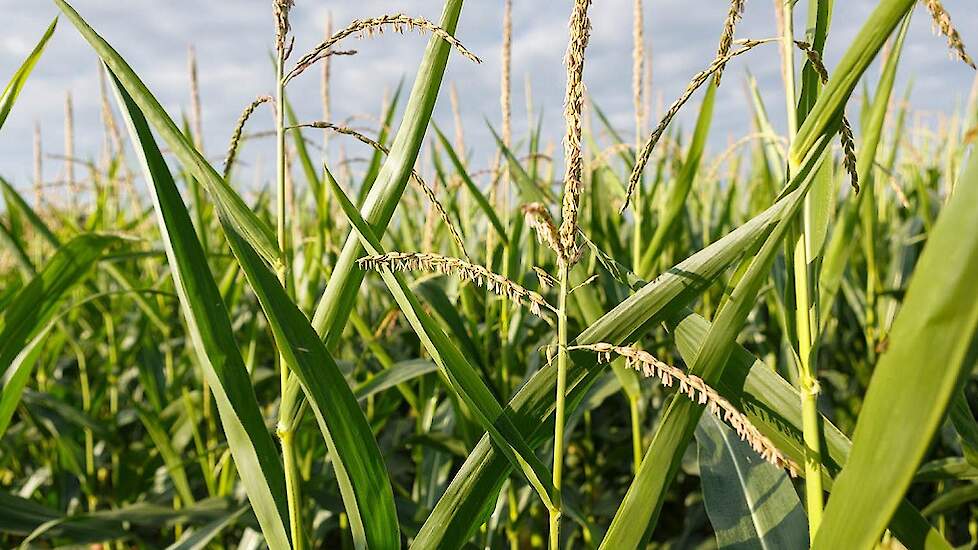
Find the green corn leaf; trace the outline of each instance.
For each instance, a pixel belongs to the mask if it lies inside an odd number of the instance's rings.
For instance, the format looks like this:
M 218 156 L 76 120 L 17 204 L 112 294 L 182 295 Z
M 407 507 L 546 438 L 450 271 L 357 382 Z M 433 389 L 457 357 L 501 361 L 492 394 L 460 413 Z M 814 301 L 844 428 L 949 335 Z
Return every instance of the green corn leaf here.
M 358 191 L 358 205 L 363 205 L 367 196 L 373 187 L 383 166 L 383 162 L 386 156 L 380 149 L 374 149 L 371 155 L 369 164 Z M 393 127 L 393 121 L 399 105 L 404 83 L 402 78 L 395 90 L 386 108 L 383 120 L 383 124 L 377 136 L 377 142 L 382 145 L 387 146 L 387 142 Z
M 166 550 L 205 550 L 213 539 L 219 536 L 226 529 L 235 524 L 238 519 L 247 511 L 248 507 L 242 507 L 237 510 L 229 513 L 224 517 L 220 517 L 198 528 L 188 530 L 173 544 L 168 546 Z
M 834 1 L 810 0 L 807 18 L 805 39 L 813 50 L 818 53 L 820 57 L 824 57 L 824 49 L 831 21 Z M 821 90 L 822 84 L 821 79 L 811 59 L 806 59 L 802 70 L 801 87 L 798 99 L 797 119 L 803 122 L 814 104 Z
M 131 97 L 148 121 L 178 158 L 185 170 L 206 187 L 221 216 L 227 219 L 260 253 L 275 269 L 282 263 L 281 254 L 270 227 L 249 208 L 241 198 L 215 170 L 194 146 L 186 134 L 182 132 L 124 59 L 64 0 L 53 0 L 95 51 Z
M 471 179 L 464 165 L 448 139 L 438 127 L 439 126 L 432 124 L 440 142 L 447 153 L 456 171 L 479 206 L 486 214 L 493 227 L 504 244 L 508 244 L 508 237 L 504 228 L 495 210 L 490 204 L 485 196 Z
M 285 362 L 301 383 L 308 403 L 315 415 L 330 453 L 356 546 L 360 548 L 399 548 L 400 541 L 392 488 L 381 453 L 367 421 L 343 375 L 305 316 L 290 299 L 274 274 L 261 261 L 257 254 L 232 226 L 225 224 L 225 233 L 239 263 L 258 299 L 273 334 L 277 348 Z
M 183 458 L 173 446 L 171 437 L 154 411 L 149 411 L 137 406 L 136 411 L 139 418 L 160 455 L 162 459 L 176 491 L 184 503 L 192 505 L 195 501 L 188 479 L 186 471 L 183 466 Z
M 720 549 L 751 549 L 804 548 L 808 543 L 808 529 L 804 510 L 788 475 L 782 470 L 765 461 L 731 429 L 713 415 L 703 415 L 696 430 L 698 461 L 704 501 Z
M 301 128 L 295 128 L 292 131 L 294 145 L 298 159 L 313 199 L 313 203 L 324 212 L 324 205 L 319 203 L 322 196 L 322 183 L 317 172 L 316 165 L 313 161 L 309 153 L 307 144 Z M 292 107 L 291 102 L 286 98 L 284 102 L 289 125 L 298 125 L 299 122 Z
M 908 15 L 895 39 L 894 45 L 884 64 L 874 99 L 866 116 L 867 123 L 863 128 L 861 144 L 857 151 L 857 174 L 862 186 L 867 190 L 871 189 L 875 184 L 873 173 L 875 163 L 897 70 L 910 20 Z M 859 217 L 860 206 L 866 199 L 867 193 L 863 192 L 845 205 L 839 220 L 835 225 L 826 248 L 819 281 L 820 303 L 829 308 L 836 297 L 855 239 L 855 230 Z
M 918 470 L 914 478 L 914 483 L 920 483 L 945 480 L 971 480 L 978 479 L 978 466 L 969 463 L 967 459 L 958 457 L 937 459 L 924 464 Z
M 754 425 L 784 453 L 798 464 L 804 460 L 805 452 L 802 430 L 802 415 L 799 407 L 800 395 L 798 390 L 741 346 L 735 345 L 722 379 L 713 387 L 747 416 Z M 908 501 L 903 500 L 888 527 L 907 547 L 949 550 L 950 546 L 943 538 Z M 691 361 L 698 355 L 712 324 L 687 310 L 679 313 L 666 321 L 674 334 L 679 352 L 684 359 Z M 832 477 L 838 473 L 850 453 L 851 441 L 823 415 L 821 419 L 824 441 L 822 456 L 823 480 L 826 489 L 831 490 Z
M 36 334 L 13 359 L 3 380 L 3 385 L 0 389 L 0 437 L 5 433 L 32 373 L 34 366 L 43 350 L 43 344 L 54 322 L 49 322 L 49 324 Z
M 963 388 L 961 388 L 954 397 L 949 414 L 953 426 L 958 435 L 965 459 L 972 467 L 978 467 L 978 423 L 969 405 Z
M 29 226 L 52 248 L 57 249 L 61 247 L 62 242 L 16 189 L 2 177 L 0 177 L 0 190 L 3 194 L 7 207 L 24 218 Z M 168 331 L 168 327 L 163 320 L 163 315 L 156 304 L 141 293 L 136 290 L 137 286 L 132 276 L 111 262 L 106 262 L 101 268 L 122 286 L 140 309 L 155 326 L 162 332 Z M 99 292 L 94 285 L 89 285 L 89 289 L 94 293 Z
M 9 532 L 27 535 L 20 544 L 21 549 L 26 550 L 38 546 L 33 542 L 52 537 L 69 536 L 76 542 L 120 541 L 133 538 L 135 528 L 150 528 L 175 523 L 194 524 L 208 522 L 226 513 L 229 503 L 226 499 L 210 499 L 179 510 L 146 502 L 137 503 L 115 509 L 66 516 L 26 499 L 4 494 L 0 498 L 3 505 L 0 514 L 0 531 L 8 521 L 13 527 Z M 5 506 L 14 506 L 19 509 L 7 510 Z
M 669 190 L 665 205 L 665 210 L 659 221 L 650 243 L 643 253 L 638 275 L 648 277 L 654 268 L 655 264 L 674 230 L 677 222 L 687 207 L 687 200 L 698 170 L 708 136 L 713 114 L 717 85 L 715 81 L 711 81 L 704 96 L 691 142 L 681 170 Z
M 602 126 L 611 138 L 614 145 L 621 145 L 626 143 L 622 135 L 614 126 L 605 112 L 597 103 L 592 100 L 591 105 Z M 630 148 L 624 148 L 619 154 L 619 156 L 625 164 L 626 169 L 630 171 L 634 166 L 634 149 Z M 619 197 L 624 197 L 625 187 L 619 182 L 615 189 Z
M 106 247 L 120 241 L 119 237 L 97 234 L 82 234 L 63 246 L 46 265 L 17 295 L 5 309 L 0 326 L 0 378 L 5 374 L 16 356 L 21 353 L 31 339 L 44 329 L 54 316 L 56 308 L 62 297 L 82 279 L 101 256 Z
M 902 307 L 889 334 L 889 347 L 876 366 L 853 435 L 853 450 L 827 504 L 823 521 L 815 539 L 814 548 L 863 548 L 872 546 L 883 530 L 900 501 L 944 416 L 963 370 L 973 366 L 978 350 L 978 302 L 974 298 L 973 281 L 978 280 L 978 234 L 973 230 L 974 220 L 978 218 L 978 155 L 972 154 L 967 170 L 962 176 L 930 235 L 912 276 Z M 848 521 L 859 516 L 860 522 Z
M 364 400 L 379 393 L 403 383 L 433 372 L 437 372 L 439 366 L 428 360 L 417 359 L 400 362 L 377 374 L 355 388 L 354 392 L 358 400 Z
M 379 234 L 383 234 L 403 193 L 418 156 L 431 116 L 452 46 L 434 35 L 429 42 L 417 74 L 403 118 L 386 159 L 362 206 L 363 217 Z M 339 340 L 345 326 L 364 275 L 354 264 L 363 250 L 357 232 L 351 231 L 348 236 L 315 312 L 312 323 L 317 332 L 326 339 L 328 349 L 332 349 Z M 455 31 L 462 6 L 462 0 L 446 0 L 440 26 L 450 33 Z
M 761 237 L 767 233 L 784 212 L 790 201 L 783 200 L 694 255 L 663 273 L 660 277 L 637 290 L 633 295 L 594 322 L 574 340 L 576 345 L 602 342 L 620 344 L 628 341 L 674 312 L 681 310 Z M 420 530 L 412 547 L 421 548 L 444 547 L 459 548 L 485 519 L 495 502 L 495 497 L 509 473 L 509 462 L 496 452 L 488 437 L 484 436 L 475 447 Z M 508 408 L 515 412 L 514 421 L 530 445 L 538 445 L 552 437 L 552 427 L 547 426 L 553 412 L 556 365 L 547 365 L 531 377 L 510 401 Z M 568 411 L 572 411 L 583 398 L 602 369 L 591 369 L 595 364 L 594 354 L 573 352 L 571 356 L 573 360 L 568 376 Z
M 417 280 L 411 288 L 430 308 L 435 317 L 440 319 L 454 340 L 464 353 L 474 361 L 477 361 L 480 356 L 477 345 L 470 334 L 466 329 L 466 322 L 460 312 L 455 309 L 454 305 L 436 279 Z M 460 292 L 467 292 L 464 287 Z
M 622 502 L 602 543 L 602 548 L 635 547 L 644 539 L 654 526 L 668 489 L 681 463 L 682 456 L 705 407 L 687 399 L 674 399 L 667 406 L 640 468 Z M 754 306 L 757 295 L 768 276 L 776 254 L 780 251 L 781 245 L 815 178 L 813 172 L 829 139 L 822 139 L 787 187 L 796 189 L 788 195 L 789 200 L 784 216 L 766 239 L 718 313 L 706 341 L 689 368 L 690 373 L 699 376 L 708 384 L 714 384 L 721 378 L 729 356 L 745 320 Z
M 0 185 L 7 207 L 11 214 L 15 213 L 25 219 L 30 226 L 36 231 L 41 238 L 51 246 L 55 248 L 59 248 L 61 243 L 48 226 L 27 203 L 19 192 L 4 178 L 0 176 Z
M 57 18 L 51 23 L 42 37 L 35 47 L 22 64 L 20 68 L 16 71 L 0 96 L 0 129 L 3 126 L 19 94 L 23 88 L 30 74 L 42 55 L 47 44 L 54 32 L 57 24 Z
M 548 507 L 553 506 L 551 499 L 553 491 L 547 471 L 478 374 L 476 370 L 424 309 L 401 275 L 382 269 L 380 273 L 392 294 L 433 360 L 437 363 L 452 387 L 477 416 L 481 425 L 514 466 L 519 467 Z M 327 170 L 327 182 L 368 252 L 373 255 L 384 254 L 380 242 Z
M 546 187 L 540 187 L 532 177 L 525 170 L 519 160 L 511 150 L 505 144 L 492 126 L 487 122 L 487 126 L 492 134 L 500 151 L 505 159 L 507 163 L 510 174 L 513 180 L 517 185 L 521 194 L 521 202 L 540 202 L 546 205 L 553 204 L 555 200 L 553 193 Z
M 903 17 L 909 12 L 915 3 L 915 0 L 882 0 L 873 11 L 834 69 L 827 84 L 823 89 L 792 143 L 789 155 L 793 165 L 799 165 L 816 144 L 837 122 L 856 85 L 887 39 Z
M 13 255 L 16 263 L 21 272 L 26 278 L 30 278 L 35 273 L 35 268 L 27 253 L 13 229 L 8 229 L 6 225 L 0 222 L 0 244 Z
M 923 515 L 929 517 L 956 510 L 969 503 L 978 500 L 978 482 L 966 485 L 956 487 L 942 494 L 921 511 Z
M 139 107 L 110 69 L 111 80 L 132 141 L 137 146 L 136 151 L 153 201 L 167 259 L 191 341 L 206 382 L 213 393 L 226 438 L 246 492 L 269 547 L 274 550 L 291 548 L 288 530 L 284 472 L 275 443 L 268 431 L 249 376 L 237 347 L 226 308 L 209 268 L 190 216 Z

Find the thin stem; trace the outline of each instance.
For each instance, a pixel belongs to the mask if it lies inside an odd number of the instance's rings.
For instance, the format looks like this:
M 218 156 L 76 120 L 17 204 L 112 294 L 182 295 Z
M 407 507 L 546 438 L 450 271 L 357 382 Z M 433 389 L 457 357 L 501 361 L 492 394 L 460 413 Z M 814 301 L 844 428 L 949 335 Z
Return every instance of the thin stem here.
M 813 328 L 818 326 L 817 303 L 813 303 L 812 283 L 817 280 L 813 275 L 816 253 L 813 249 L 810 221 L 810 197 L 806 197 L 805 211 L 801 218 L 800 233 L 794 247 L 793 260 L 795 303 L 795 323 L 799 363 L 799 382 L 801 397 L 803 439 L 806 447 L 805 458 L 806 505 L 808 516 L 810 538 L 813 542 L 821 520 L 824 505 L 821 472 L 820 424 L 817 406 L 818 383 L 813 360 L 813 351 L 816 342 Z M 785 0 L 782 6 L 782 69 L 784 82 L 789 144 L 794 138 L 798 129 L 797 96 L 795 82 L 793 15 L 793 1 Z M 792 161 L 788 168 L 789 175 L 797 172 L 801 168 Z
M 285 254 L 288 242 L 286 227 L 286 203 L 287 199 L 286 178 L 284 103 L 284 83 L 282 79 L 282 74 L 284 59 L 280 52 L 276 74 L 277 79 L 276 94 L 276 184 L 277 236 L 279 249 Z M 287 262 L 283 261 L 277 274 L 282 285 L 286 284 Z
M 70 342 L 75 352 L 79 370 L 82 407 L 84 414 L 91 415 L 91 399 L 90 382 L 84 353 L 72 337 Z M 84 430 L 85 444 L 85 474 L 91 491 L 95 491 L 97 480 L 95 475 L 94 456 L 94 440 L 91 428 L 86 426 Z M 94 492 L 88 495 L 88 512 L 94 512 L 97 508 L 97 498 Z
M 633 104 L 635 123 L 635 158 L 641 148 L 644 128 L 643 96 L 642 84 L 644 55 L 644 37 L 642 0 L 634 0 L 633 5 L 633 71 L 632 76 Z M 642 234 L 643 216 L 642 193 L 642 183 L 639 179 L 633 199 L 633 227 L 632 250 L 632 269 L 636 272 L 641 261 L 643 246 Z
M 301 518 L 301 495 L 299 483 L 300 478 L 295 455 L 294 432 L 290 430 L 278 431 L 278 436 L 281 442 L 285 475 L 287 502 L 290 520 L 290 532 L 294 549 L 304 548 Z
M 868 358 L 871 362 L 875 361 L 875 351 L 879 334 L 877 328 L 877 292 L 879 276 L 875 249 L 877 205 L 877 200 L 875 194 L 875 183 L 869 178 L 865 178 L 869 180 L 864 185 L 863 191 L 864 196 L 860 205 L 863 224 L 863 244 L 867 274 L 866 285 L 865 330 Z
M 569 267 L 567 261 L 561 260 L 559 270 L 559 279 L 560 285 L 558 307 L 558 345 L 556 399 L 553 464 L 554 507 L 550 511 L 550 549 L 555 550 L 559 549 L 559 528 L 561 516 L 562 499 L 561 494 L 565 420 L 565 400 L 567 381 L 568 359 L 567 345 L 568 341 L 567 318 L 567 299 L 569 292 L 569 284 L 568 277 Z
M 118 348 L 115 335 L 114 322 L 111 315 L 105 314 L 104 316 L 107 339 L 108 359 L 108 368 L 109 400 L 110 414 L 113 419 L 117 418 L 119 410 L 118 377 Z M 114 486 L 118 486 L 120 474 L 120 458 L 117 450 L 113 450 L 110 457 L 112 469 L 110 479 Z
M 798 122 L 796 108 L 797 103 L 794 67 L 794 52 L 793 15 L 793 0 L 775 0 L 783 1 L 782 28 L 781 44 L 782 48 L 783 77 L 784 81 L 787 120 L 789 137 L 793 137 L 798 131 Z
M 818 312 L 817 303 L 813 303 L 813 291 L 815 254 L 811 240 L 810 214 L 812 197 L 806 197 L 801 231 L 794 256 L 796 307 L 795 318 L 800 364 L 799 381 L 801 397 L 803 438 L 806 450 L 805 455 L 806 508 L 808 515 L 810 541 L 813 542 L 821 521 L 824 505 L 824 494 L 822 486 L 820 424 L 817 406 L 818 385 L 813 356 L 816 335 L 812 328 L 818 326 Z M 793 140 L 798 128 L 797 105 L 794 84 L 794 46 L 792 4 L 789 0 L 785 5 L 785 28 L 783 45 L 785 49 L 786 90 L 788 99 L 789 140 Z M 797 172 L 798 166 L 791 166 L 791 173 Z
M 203 476 L 209 495 L 214 496 L 216 492 L 213 475 L 214 470 L 209 463 L 210 450 L 204 440 L 200 433 L 199 426 L 200 422 L 196 413 L 196 408 L 192 401 L 189 390 L 184 386 L 181 390 L 182 403 L 187 416 L 190 421 L 191 434 L 197 458 L 198 464 Z M 207 387 L 206 382 L 204 382 L 204 387 Z
M 519 533 L 517 524 L 519 517 L 519 510 L 515 486 L 510 482 L 507 488 L 507 496 L 508 520 L 506 528 L 511 550 L 518 550 L 520 547 Z
M 80 191 L 74 176 L 74 164 L 75 160 L 74 145 L 74 112 L 71 92 L 66 93 L 65 108 L 65 130 L 64 135 L 65 145 L 64 160 L 65 178 L 70 195 L 68 206 L 73 214 L 77 209 L 78 203 L 78 199 Z
M 817 317 L 817 309 L 811 300 L 811 286 L 810 267 L 812 263 L 809 228 L 805 227 L 796 247 L 794 258 L 796 302 L 796 323 L 798 339 L 798 353 L 800 361 L 799 379 L 801 394 L 803 421 L 803 437 L 806 447 L 805 466 L 806 476 L 806 497 L 810 534 L 813 540 L 822 516 L 823 502 L 819 417 L 817 407 L 818 382 L 812 358 L 815 341 L 812 328 L 818 326 Z
M 301 550 L 305 547 L 302 526 L 300 479 L 296 461 L 296 452 L 294 438 L 294 421 L 287 416 L 292 408 L 284 406 L 289 382 L 290 371 L 283 357 L 280 353 L 278 359 L 280 378 L 280 412 L 278 432 L 281 446 L 286 485 L 287 506 L 289 511 L 290 531 L 294 550 Z M 276 181 L 277 239 L 279 248 L 283 254 L 283 260 L 277 271 L 279 281 L 288 291 L 288 273 L 289 265 L 287 221 L 286 216 L 289 193 L 287 187 L 285 138 L 285 82 L 284 77 L 285 49 L 280 47 L 278 51 L 276 67 Z
M 504 4 L 503 23 L 502 50 L 501 54 L 502 62 L 501 84 L 500 95 L 502 140 L 507 148 L 511 148 L 511 50 L 512 28 L 512 0 L 506 0 Z M 509 339 L 510 319 L 510 302 L 505 296 L 500 299 L 500 342 L 502 381 L 504 392 L 508 393 L 511 389 L 510 380 L 510 343 Z M 500 175 L 497 181 L 499 188 L 497 208 L 501 209 L 503 225 L 508 233 L 510 226 L 510 210 L 509 173 L 506 162 L 500 159 Z M 509 260 L 510 248 L 508 244 L 503 244 L 500 269 L 504 277 L 509 278 Z
M 631 421 L 633 461 L 633 472 L 637 474 L 643 458 L 643 453 L 641 433 L 641 413 L 639 407 L 638 399 L 629 395 L 629 405 Z
M 803 372 L 800 378 L 802 405 L 803 437 L 806 447 L 805 467 L 806 485 L 806 504 L 809 521 L 810 540 L 813 541 L 821 520 L 824 504 L 821 471 L 820 433 L 819 426 L 820 421 L 817 406 L 818 385 L 813 372 Z
M 820 522 L 824 505 L 821 472 L 820 426 L 817 404 L 818 385 L 813 358 L 816 336 L 812 328 L 818 326 L 818 315 L 817 304 L 812 302 L 812 291 L 814 256 L 811 244 L 811 229 L 806 222 L 802 224 L 802 232 L 794 250 L 795 294 L 796 304 L 795 319 L 798 342 L 798 356 L 800 361 L 799 376 L 803 422 L 803 437 L 806 448 L 805 464 L 806 496 L 810 536 L 813 542 Z

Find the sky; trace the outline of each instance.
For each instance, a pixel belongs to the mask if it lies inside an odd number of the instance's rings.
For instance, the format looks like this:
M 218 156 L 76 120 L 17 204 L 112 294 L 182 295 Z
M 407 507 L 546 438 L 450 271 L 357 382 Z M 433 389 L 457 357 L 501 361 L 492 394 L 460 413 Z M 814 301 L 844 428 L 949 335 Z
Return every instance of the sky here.
M 273 32 L 270 0 L 72 0 L 75 9 L 121 53 L 176 121 L 189 105 L 187 61 L 189 46 L 196 48 L 200 73 L 205 150 L 218 164 L 240 111 L 258 95 L 272 93 L 273 70 L 269 58 Z M 102 142 L 96 56 L 67 20 L 63 20 L 0 134 L 0 174 L 22 189 L 31 187 L 33 127 L 40 124 L 44 155 L 64 154 L 63 115 L 66 91 L 74 100 L 77 157 L 97 159 Z M 531 90 L 534 117 L 543 114 L 544 139 L 559 144 L 564 83 L 563 59 L 571 0 L 513 0 L 513 89 L 514 137 L 526 136 L 526 89 Z M 693 75 L 711 62 L 728 7 L 725 0 L 648 0 L 644 2 L 646 44 L 651 58 L 653 115 L 673 101 Z M 469 153 L 476 166 L 486 166 L 492 154 L 486 120 L 498 127 L 502 0 L 466 0 L 456 36 L 484 61 L 479 65 L 453 54 L 444 80 L 457 87 Z M 358 50 L 357 56 L 333 58 L 333 119 L 341 121 L 355 115 L 352 125 L 376 129 L 379 107 L 401 80 L 409 87 L 428 38 L 413 33 L 402 37 L 390 32 L 374 39 L 348 39 L 343 45 Z M 593 28 L 584 77 L 589 95 L 627 136 L 634 133 L 631 84 L 632 0 L 595 0 L 591 10 Z M 926 10 L 917 6 L 896 83 L 900 94 L 913 81 L 911 103 L 933 124 L 966 102 L 975 72 L 949 55 L 943 38 L 934 34 Z M 745 85 L 748 74 L 755 76 L 774 123 L 783 128 L 784 108 L 777 46 L 765 45 L 729 64 L 718 97 L 709 147 L 715 152 L 749 132 L 750 111 Z M 297 0 L 292 19 L 295 41 L 294 60 L 322 40 L 327 16 L 340 28 L 355 19 L 396 12 L 438 20 L 443 2 L 436 0 Z M 6 30 L 0 37 L 0 79 L 6 81 L 25 58 L 58 10 L 46 0 L 0 0 Z M 830 72 L 877 2 L 868 0 L 836 1 L 825 58 Z M 311 70 L 290 83 L 289 96 L 302 120 L 322 119 L 318 70 Z M 773 0 L 748 1 L 743 22 L 737 27 L 737 38 L 762 38 L 776 35 Z M 978 54 L 978 7 L 973 0 L 943 0 L 966 44 Z M 271 176 L 272 141 L 250 143 L 241 154 L 258 185 Z M 441 94 L 433 119 L 447 130 L 453 127 L 448 94 Z M 44 179 L 57 180 L 63 172 L 61 160 L 45 160 Z M 689 129 L 699 100 L 695 98 L 675 123 Z M 250 130 L 258 131 L 271 128 L 270 110 L 256 116 Z M 360 144 L 343 141 L 350 157 L 367 154 Z M 796 34 L 804 32 L 804 13 L 796 17 Z M 874 85 L 878 67 L 867 72 Z

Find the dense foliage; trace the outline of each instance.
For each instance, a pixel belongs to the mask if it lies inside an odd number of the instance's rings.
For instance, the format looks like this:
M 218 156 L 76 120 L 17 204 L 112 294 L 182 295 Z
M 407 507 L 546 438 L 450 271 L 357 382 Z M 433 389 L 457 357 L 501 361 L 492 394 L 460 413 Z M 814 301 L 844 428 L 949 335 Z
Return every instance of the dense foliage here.
M 458 120 L 431 120 L 447 63 L 479 61 L 454 35 L 464 2 L 447 0 L 440 23 L 400 15 L 356 20 L 304 56 L 291 55 L 289 0 L 274 1 L 276 77 L 272 89 L 245 110 L 222 169 L 203 156 L 196 99 L 188 122 L 173 121 L 122 57 L 63 0 L 54 0 L 64 14 L 57 32 L 79 32 L 102 59 L 105 151 L 91 162 L 65 152 L 70 169 L 54 191 L 46 182 L 0 182 L 6 206 L 0 226 L 0 546 L 47 547 L 102 543 L 104 548 L 370 548 L 549 547 L 760 548 L 971 547 L 978 539 L 978 424 L 975 419 L 978 255 L 978 93 L 939 133 L 909 125 L 913 111 L 893 87 L 914 0 L 881 0 L 836 66 L 827 71 L 819 57 L 830 35 L 831 1 L 776 4 L 782 24 L 776 39 L 734 40 L 743 1 L 732 2 L 717 54 L 647 137 L 642 82 L 641 0 L 636 0 L 636 135 L 615 126 L 583 92 L 591 1 L 573 2 L 567 57 L 566 129 L 544 128 L 531 119 L 527 135 L 511 136 L 508 66 L 502 78 L 503 116 L 488 169 L 473 158 Z M 296 75 L 344 54 L 346 42 L 387 28 L 431 34 L 412 89 L 395 92 L 371 133 L 328 120 L 296 121 L 285 94 Z M 777 135 L 754 82 L 747 82 L 754 126 L 726 150 L 708 153 L 715 98 L 741 85 L 723 67 L 749 59 L 751 48 L 781 48 L 789 131 Z M 274 186 L 247 194 L 248 167 L 235 160 L 238 148 L 274 148 L 278 162 Z M 36 63 L 58 63 L 42 56 L 54 23 L 0 98 L 1 127 Z M 957 55 L 971 62 L 942 5 L 923 1 Z M 324 139 L 368 157 L 366 165 L 320 153 Z M 249 116 L 274 112 L 273 132 L 248 131 Z M 691 133 L 669 122 L 680 109 L 699 109 Z M 794 36 L 792 12 L 807 9 L 806 36 Z M 504 60 L 510 56 L 510 1 L 505 1 Z

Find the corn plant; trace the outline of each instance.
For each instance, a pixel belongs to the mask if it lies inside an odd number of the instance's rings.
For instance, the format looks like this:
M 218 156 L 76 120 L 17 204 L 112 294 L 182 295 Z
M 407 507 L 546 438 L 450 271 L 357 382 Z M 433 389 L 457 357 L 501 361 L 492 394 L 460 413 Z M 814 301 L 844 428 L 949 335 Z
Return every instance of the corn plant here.
M 569 1 L 563 128 L 547 129 L 528 111 L 526 135 L 514 135 L 511 104 L 514 6 L 502 1 L 500 112 L 485 169 L 467 145 L 458 96 L 442 82 L 448 62 L 481 63 L 456 32 L 464 1 L 445 0 L 441 20 L 385 13 L 340 26 L 302 56 L 293 51 L 292 0 L 274 0 L 269 15 L 272 59 L 268 88 L 245 106 L 218 168 L 205 148 L 197 58 L 190 51 L 190 117 L 175 121 L 117 49 L 65 0 L 54 0 L 64 20 L 98 55 L 104 149 L 95 161 L 75 151 L 73 101 L 67 98 L 63 181 L 46 182 L 39 128 L 35 134 L 33 201 L 21 183 L 0 178 L 6 210 L 0 224 L 0 539 L 5 547 L 328 548 L 947 548 L 978 543 L 978 424 L 975 420 L 978 252 L 978 92 L 939 132 L 907 123 L 915 112 L 894 91 L 915 1 L 880 0 L 832 68 L 822 58 L 832 35 L 832 1 L 775 1 L 772 37 L 739 37 L 744 0 L 730 2 L 715 52 L 651 129 L 644 12 L 650 3 L 634 0 L 631 87 L 635 126 L 624 133 L 586 92 L 591 20 L 605 16 L 601 2 Z M 330 80 L 356 52 L 350 44 L 389 30 L 430 35 L 410 90 L 391 94 L 372 131 L 332 119 Z M 786 131 L 778 133 L 755 81 L 746 79 L 752 129 L 722 152 L 710 151 L 716 101 L 739 76 L 727 69 L 762 47 L 780 51 Z M 30 78 L 57 26 L 53 21 L 0 96 L 0 130 Z M 259 146 L 274 152 L 275 176 L 269 188 L 246 193 L 244 153 Z M 300 120 L 287 95 L 319 69 L 323 120 Z M 925 0 L 922 7 L 957 59 L 975 68 L 949 14 L 938 0 Z M 455 120 L 434 121 L 435 103 L 449 94 Z M 677 127 L 699 98 L 688 138 Z M 363 170 L 346 155 L 347 145 L 367 153 Z

